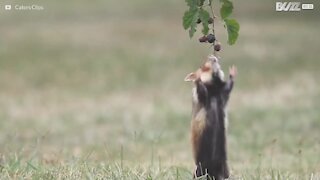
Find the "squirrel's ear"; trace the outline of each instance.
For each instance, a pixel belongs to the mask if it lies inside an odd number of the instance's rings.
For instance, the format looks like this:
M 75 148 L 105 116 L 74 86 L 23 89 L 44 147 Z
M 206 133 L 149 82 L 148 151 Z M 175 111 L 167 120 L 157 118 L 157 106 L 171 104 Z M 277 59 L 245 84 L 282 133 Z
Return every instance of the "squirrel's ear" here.
M 197 78 L 197 77 L 196 73 L 193 72 L 189 74 L 185 77 L 184 81 L 188 82 L 192 81 L 193 83 Z

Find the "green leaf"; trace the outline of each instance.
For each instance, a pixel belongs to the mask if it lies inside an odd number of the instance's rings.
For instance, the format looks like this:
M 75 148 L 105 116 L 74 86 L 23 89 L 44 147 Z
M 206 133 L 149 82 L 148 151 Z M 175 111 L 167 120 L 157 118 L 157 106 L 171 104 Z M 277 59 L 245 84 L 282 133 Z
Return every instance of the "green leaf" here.
M 193 9 L 197 8 L 197 0 L 185 0 L 190 9 Z
M 196 31 L 196 27 L 197 25 L 196 22 L 194 26 L 193 24 L 190 28 L 189 32 L 189 36 L 191 39 Z
M 224 19 L 224 20 L 226 24 L 228 35 L 228 43 L 229 45 L 233 45 L 236 41 L 237 40 L 240 28 L 240 26 L 238 22 L 234 19 Z
M 199 8 L 194 8 L 196 9 L 189 9 L 189 10 L 185 12 L 183 19 L 183 27 L 186 29 L 190 28 L 189 33 L 190 38 L 192 38 L 195 32 L 196 32 L 197 22 L 197 21 L 199 17 Z
M 202 33 L 205 35 L 207 35 L 209 31 L 209 27 L 207 26 L 209 26 L 208 21 L 210 17 L 210 15 L 206 10 L 200 9 L 199 12 L 199 17 L 201 20 L 203 27 Z
M 225 19 L 230 16 L 233 10 L 233 3 L 231 1 L 227 0 L 224 0 L 222 1 L 223 3 L 220 9 L 220 14 L 222 19 Z
M 183 25 L 184 29 L 187 29 L 192 26 L 194 19 L 196 18 L 195 22 L 197 20 L 198 16 L 198 9 L 190 9 L 184 13 L 183 20 Z

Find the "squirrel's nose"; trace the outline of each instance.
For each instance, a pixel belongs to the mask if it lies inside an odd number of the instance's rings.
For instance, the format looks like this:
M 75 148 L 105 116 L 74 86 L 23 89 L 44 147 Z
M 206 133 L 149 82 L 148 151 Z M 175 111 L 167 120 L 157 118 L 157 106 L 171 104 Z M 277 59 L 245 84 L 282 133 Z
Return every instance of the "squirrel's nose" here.
M 211 55 L 211 57 L 210 55 L 208 59 L 214 63 L 217 63 L 218 62 L 218 58 L 213 55 Z

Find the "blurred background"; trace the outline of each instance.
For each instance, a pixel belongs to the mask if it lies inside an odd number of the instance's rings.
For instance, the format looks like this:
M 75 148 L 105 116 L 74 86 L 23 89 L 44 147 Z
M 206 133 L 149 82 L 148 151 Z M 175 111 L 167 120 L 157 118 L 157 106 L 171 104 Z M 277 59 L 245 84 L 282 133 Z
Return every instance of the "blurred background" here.
M 183 81 L 185 76 L 196 69 L 211 52 L 209 45 L 198 43 L 199 31 L 191 41 L 182 26 L 182 16 L 187 7 L 183 0 L 175 1 L 166 0 L 156 1 L 145 0 L 125 1 L 108 0 L 86 1 L 28 1 L 0 1 L 0 32 L 1 36 L 0 55 L 0 171 L 1 177 L 12 178 L 22 177 L 29 178 L 67 178 L 86 177 L 114 179 L 122 177 L 142 179 L 190 179 L 194 167 L 189 139 L 191 115 L 191 91 L 192 85 Z M 263 177 L 303 177 L 308 178 L 320 173 L 320 94 L 319 73 L 320 21 L 319 1 L 308 1 L 314 3 L 315 9 L 301 12 L 275 12 L 275 1 L 248 1 L 234 1 L 234 12 L 232 16 L 238 20 L 241 27 L 238 41 L 233 47 L 226 44 L 227 35 L 221 21 L 216 22 L 218 39 L 222 42 L 221 63 L 226 74 L 232 64 L 237 65 L 239 73 L 229 104 L 229 132 L 228 136 L 229 160 L 232 176 L 236 178 L 253 179 Z M 20 5 L 36 4 L 43 6 L 44 10 L 4 10 L 5 4 Z M 216 13 L 220 4 L 215 0 Z

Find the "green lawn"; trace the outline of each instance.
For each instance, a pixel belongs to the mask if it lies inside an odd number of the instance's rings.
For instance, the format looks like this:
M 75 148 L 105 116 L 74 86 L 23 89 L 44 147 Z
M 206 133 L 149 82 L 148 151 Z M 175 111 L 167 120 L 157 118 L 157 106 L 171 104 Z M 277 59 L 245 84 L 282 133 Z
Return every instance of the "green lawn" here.
M 182 26 L 181 18 L 186 7 L 185 2 L 168 0 L 156 1 L 139 0 L 124 2 L 113 0 L 104 1 L 100 0 L 95 2 L 80 1 L 74 2 L 36 2 L 45 6 L 45 11 L 4 11 L 0 3 L 0 32 L 1 36 L 0 57 L 0 179 L 188 179 L 192 179 L 192 172 L 194 168 L 189 139 L 189 129 L 191 117 L 191 85 L 182 80 L 190 72 L 195 70 L 210 52 L 210 46 L 198 43 L 199 32 L 191 41 Z M 235 46 L 227 46 L 226 41 L 226 33 L 219 21 L 217 35 L 223 45 L 222 58 L 221 62 L 226 74 L 229 65 L 235 64 L 238 68 L 239 73 L 229 104 L 229 130 L 228 134 L 229 162 L 233 179 L 320 179 L 320 106 L 319 55 L 320 39 L 318 35 L 320 27 L 320 11 L 288 13 L 276 13 L 273 2 L 249 0 L 245 2 L 234 1 L 235 11 L 234 17 L 238 19 L 241 26 L 239 39 Z M 22 3 L 18 1 L 6 1 L 16 3 Z M 319 3 L 314 0 L 316 8 Z

